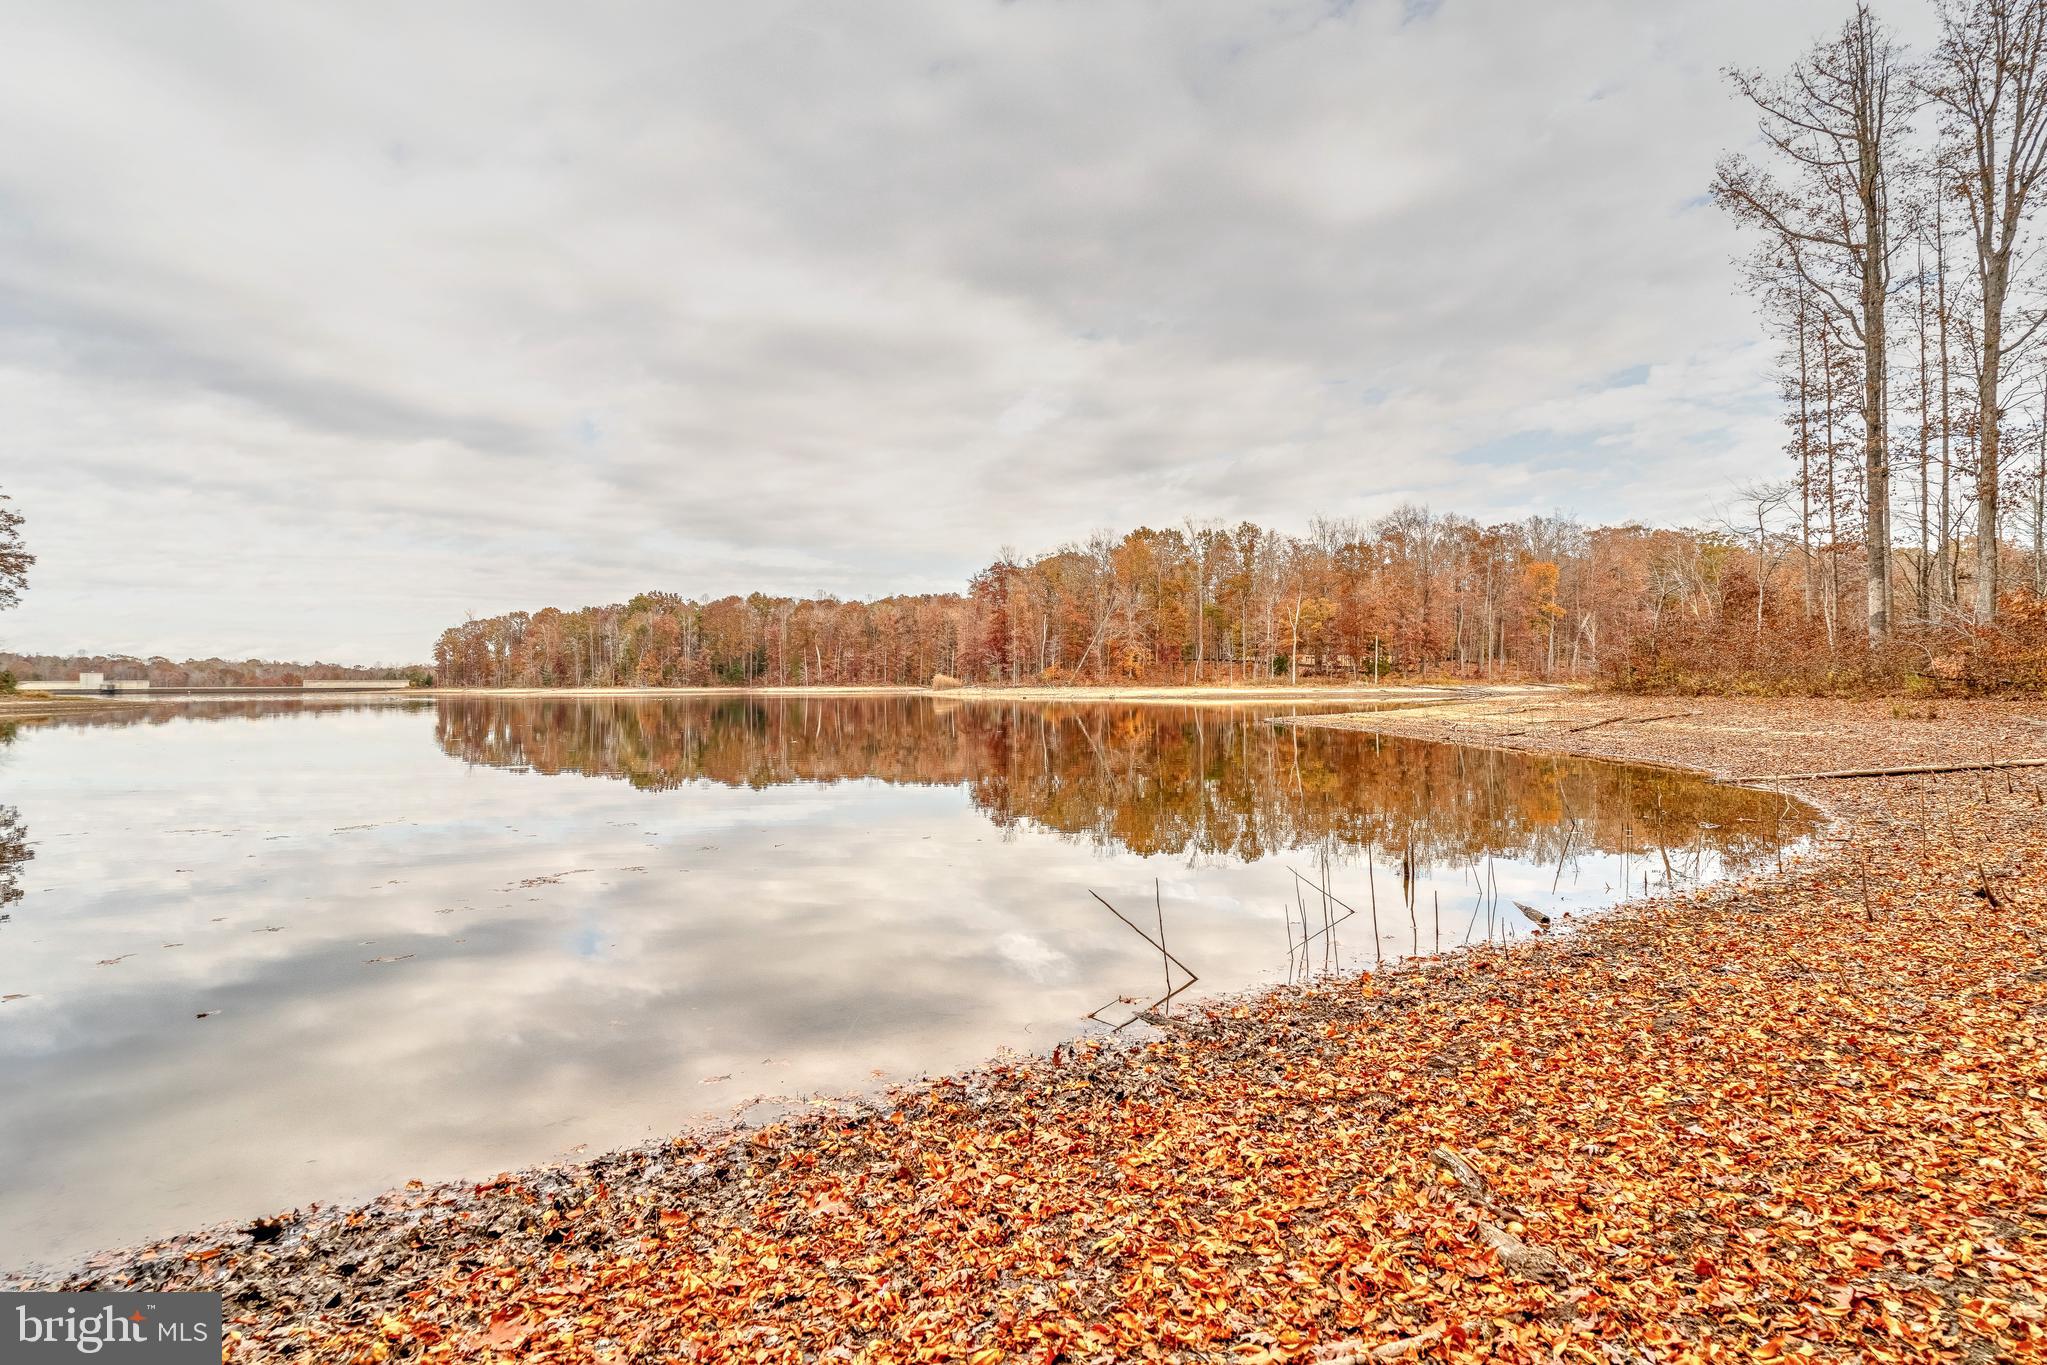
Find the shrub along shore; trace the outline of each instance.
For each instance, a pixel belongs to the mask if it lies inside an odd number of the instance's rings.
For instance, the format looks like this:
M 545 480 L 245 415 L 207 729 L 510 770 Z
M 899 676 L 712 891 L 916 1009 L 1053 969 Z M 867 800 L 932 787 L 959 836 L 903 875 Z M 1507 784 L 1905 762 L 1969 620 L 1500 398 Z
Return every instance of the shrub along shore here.
M 2047 767 L 1985 766 L 1941 773 L 1779 782 L 1835 817 L 1819 847 L 1769 873 L 1677 897 L 1639 900 L 1530 944 L 1472 948 L 1370 974 L 1200 1007 L 1126 1046 L 1085 1043 L 757 1131 L 689 1138 L 471 1185 L 406 1188 L 362 1209 L 309 1211 L 109 1254 L 41 1287 L 222 1290 L 234 1360 L 1010 1360 L 1362 1361 L 2019 1360 L 2047 1353 L 2047 795 Z M 1685 764 L 1736 776 L 2047 758 L 2047 707 L 2016 704 L 1783 703 L 1555 697 L 1478 699 L 1405 712 L 1299 720 L 1432 738 Z

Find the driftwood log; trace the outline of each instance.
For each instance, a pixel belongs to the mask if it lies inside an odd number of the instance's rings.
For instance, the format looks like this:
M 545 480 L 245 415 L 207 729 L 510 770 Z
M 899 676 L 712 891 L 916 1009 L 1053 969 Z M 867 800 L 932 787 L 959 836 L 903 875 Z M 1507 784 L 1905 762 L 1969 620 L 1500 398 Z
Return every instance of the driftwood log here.
M 1352 1349 L 1317 1360 L 1314 1365 L 1364 1365 L 1368 1362 L 1386 1362 L 1404 1359 L 1443 1337 L 1445 1329 L 1440 1325 L 1434 1325 L 1415 1335 L 1366 1349 Z M 1350 1346 L 1360 1345 L 1354 1342 L 1344 1344 Z
M 1713 780 L 1723 784 L 1803 780 L 1832 780 L 2006 769 L 2047 766 L 2047 758 L 2024 758 L 1984 762 L 1905 765 L 1890 767 L 1762 774 L 1758 775 L 1719 777 Z
M 1494 1207 L 1494 1202 L 1484 1177 L 1461 1154 L 1446 1146 L 1439 1146 L 1430 1153 L 1431 1162 L 1452 1174 L 1469 1199 L 1488 1207 Z
M 1704 713 L 1697 710 L 1666 713 L 1646 716 L 1621 716 L 1605 718 L 1581 725 L 1566 728 L 1563 733 L 1577 733 L 1607 725 L 1619 723 L 1647 723 L 1663 720 L 1696 716 Z
M 1569 1274 L 1562 1262 L 1550 1251 L 1529 1244 L 1503 1227 L 1482 1219 L 1478 1223 L 1478 1236 L 1510 1272 L 1552 1284 L 1568 1282 Z M 1494 1198 L 1483 1175 L 1461 1154 L 1448 1146 L 1439 1146 L 1430 1153 L 1431 1162 L 1449 1172 L 1470 1200 L 1499 1217 L 1512 1213 Z
M 1374 1361 L 1384 1362 L 1404 1359 L 1444 1336 L 1444 1328 L 1437 1324 L 1418 1334 L 1378 1346 L 1371 1351 L 1370 1358 Z
M 1526 1243 L 1509 1231 L 1482 1220 L 1478 1225 L 1480 1240 L 1491 1249 L 1510 1272 L 1549 1283 L 1562 1283 L 1568 1280 L 1568 1273 L 1560 1260 L 1550 1251 Z
M 1535 924 L 1542 926 L 1549 926 L 1552 918 L 1546 913 L 1518 900 L 1510 902 L 1515 908 Z

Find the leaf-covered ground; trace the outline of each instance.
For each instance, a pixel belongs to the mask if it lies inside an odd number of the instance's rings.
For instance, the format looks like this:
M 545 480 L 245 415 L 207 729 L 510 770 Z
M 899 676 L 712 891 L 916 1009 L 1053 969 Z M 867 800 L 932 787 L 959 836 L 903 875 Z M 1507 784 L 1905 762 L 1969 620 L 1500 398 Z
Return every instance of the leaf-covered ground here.
M 471 1189 L 412 1189 L 360 1211 L 127 1253 L 67 1283 L 222 1288 L 236 1359 L 618 1361 L 1046 1360 L 1359 1361 L 2021 1360 L 2047 1357 L 2047 812 L 2047 768 L 1790 784 L 1838 817 L 1821 851 L 1768 876 L 1674 900 L 1642 901 L 1534 945 L 1462 951 L 1365 978 L 1227 1003 L 1135 1048 L 1084 1047 L 898 1093 L 887 1108 L 720 1140 L 658 1146 Z M 1350 721 L 1399 733 L 1661 760 L 1742 773 L 2047 755 L 2040 707 L 1943 704 L 1935 716 L 1887 704 L 1574 700 L 1491 702 Z

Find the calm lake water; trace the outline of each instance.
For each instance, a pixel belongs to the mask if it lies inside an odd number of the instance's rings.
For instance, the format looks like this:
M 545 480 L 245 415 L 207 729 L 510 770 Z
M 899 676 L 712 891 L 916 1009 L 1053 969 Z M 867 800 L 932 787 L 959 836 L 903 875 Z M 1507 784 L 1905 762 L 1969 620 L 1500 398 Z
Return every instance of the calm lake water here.
M 18 728 L 0 748 L 0 1266 L 13 1266 L 306 1203 L 365 1197 L 410 1178 L 470 1177 L 669 1133 L 767 1095 L 783 1106 L 1035 1048 L 1127 1020 L 1185 977 L 1089 893 L 1108 900 L 1200 977 L 1176 1002 L 1373 962 L 1375 886 L 1380 956 L 1527 933 L 1510 900 L 1575 914 L 1639 890 L 1772 858 L 1813 831 L 1803 807 L 1665 772 L 1274 726 L 1269 717 L 1300 708 L 990 703 L 907 696 L 816 699 L 484 700 L 362 704 L 206 703 Z M 1325 934 L 1321 895 L 1296 886 L 1326 869 L 1331 892 L 1359 913 Z

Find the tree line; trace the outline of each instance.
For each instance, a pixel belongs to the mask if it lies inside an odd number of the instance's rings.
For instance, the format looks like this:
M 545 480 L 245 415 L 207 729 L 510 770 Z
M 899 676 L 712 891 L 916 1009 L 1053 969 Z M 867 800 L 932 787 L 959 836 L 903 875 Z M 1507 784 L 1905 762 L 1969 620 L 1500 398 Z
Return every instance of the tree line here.
M 1601 560 L 1592 537 L 1568 520 L 1541 518 L 1495 528 L 1410 507 L 1369 527 L 1342 520 L 1318 521 L 1305 537 L 1248 524 L 1107 532 L 1029 559 L 1005 554 L 973 577 L 964 592 L 849 601 L 756 594 L 703 601 L 650 592 L 619 605 L 510 614 L 468 622 L 444 632 L 434 652 L 436 681 L 461 686 L 926 684 L 937 674 L 980 683 L 1158 681 L 1216 683 L 1413 674 L 1447 665 L 1482 675 L 1532 668 L 1566 672 L 1585 667 L 1599 628 L 1585 578 Z
M 218 658 L 175 660 L 159 656 L 26 654 L 0 651 L 0 673 L 19 679 L 65 681 L 87 672 L 102 672 L 108 680 L 147 681 L 154 687 L 261 687 L 296 686 L 307 680 L 366 680 L 412 675 L 422 682 L 427 680 L 425 669 L 414 666 L 396 669 L 382 665 L 364 666 L 251 659 L 227 660 Z
M 440 685 L 485 687 L 926 685 L 940 674 L 977 684 L 1358 682 L 1386 678 L 1592 678 L 1627 687 L 1682 687 L 1765 673 L 1815 688 L 1907 668 L 1968 674 L 1991 637 L 1972 626 L 1914 638 L 1912 649 L 1871 650 L 1864 626 L 1851 617 L 1830 633 L 1812 628 L 1797 562 L 1767 536 L 1761 544 L 1738 525 L 1688 530 L 1588 526 L 1561 516 L 1492 525 L 1406 506 L 1372 523 L 1318 519 L 1303 536 L 1245 523 L 1103 533 L 1030 559 L 1006 554 L 974 576 L 965 592 L 850 601 L 755 594 L 706 601 L 648 592 L 621 604 L 475 618 L 444 631 L 434 650 L 434 677 Z

